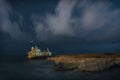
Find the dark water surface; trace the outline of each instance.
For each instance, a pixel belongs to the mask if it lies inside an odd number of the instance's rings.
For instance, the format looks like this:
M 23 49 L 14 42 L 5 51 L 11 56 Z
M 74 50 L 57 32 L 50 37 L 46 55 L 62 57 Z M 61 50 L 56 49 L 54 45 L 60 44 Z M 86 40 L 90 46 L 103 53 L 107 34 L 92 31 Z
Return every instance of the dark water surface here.
M 0 62 L 0 80 L 120 80 L 120 68 L 116 68 L 118 67 L 112 69 L 98 72 L 89 72 L 67 71 L 56 71 L 54 70 L 54 66 L 52 62 L 48 62 L 45 60 L 36 60 L 20 59 L 21 60 L 17 59 L 11 59 L 13 60 L 9 59 L 7 60 L 1 59 Z

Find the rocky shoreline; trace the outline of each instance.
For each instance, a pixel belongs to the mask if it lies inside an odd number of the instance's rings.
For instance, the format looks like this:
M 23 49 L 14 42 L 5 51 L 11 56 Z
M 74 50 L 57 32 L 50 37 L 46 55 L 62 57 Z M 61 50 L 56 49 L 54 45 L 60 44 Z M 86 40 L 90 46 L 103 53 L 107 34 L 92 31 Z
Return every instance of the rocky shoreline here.
M 100 71 L 105 69 L 109 69 L 110 67 L 115 66 L 115 65 L 120 66 L 120 53 L 100 53 L 98 54 L 78 54 L 74 55 L 76 54 L 72 55 L 60 55 L 53 57 L 47 58 L 48 61 L 53 61 L 55 64 L 55 68 L 58 70 L 70 70 L 85 71 Z

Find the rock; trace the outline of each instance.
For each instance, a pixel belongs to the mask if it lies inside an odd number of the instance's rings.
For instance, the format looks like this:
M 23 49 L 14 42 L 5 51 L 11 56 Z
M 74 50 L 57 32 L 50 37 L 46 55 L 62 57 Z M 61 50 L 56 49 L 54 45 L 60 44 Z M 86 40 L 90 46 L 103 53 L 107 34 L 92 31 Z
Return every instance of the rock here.
M 86 71 L 99 71 L 110 68 L 111 67 L 115 65 L 120 65 L 120 54 L 112 53 L 114 54 L 87 54 L 71 55 L 61 55 L 50 58 L 49 58 L 46 60 L 53 61 L 55 62 L 55 68 L 58 70 L 71 70 Z
M 120 57 L 118 57 L 117 59 L 116 57 L 115 64 L 117 64 L 119 67 L 120 65 Z
M 79 70 L 90 71 L 96 71 L 103 70 L 103 69 L 111 67 L 113 64 L 114 66 L 114 60 L 111 58 L 92 58 L 94 59 L 85 60 L 83 63 L 83 61 L 79 63 L 78 68 Z

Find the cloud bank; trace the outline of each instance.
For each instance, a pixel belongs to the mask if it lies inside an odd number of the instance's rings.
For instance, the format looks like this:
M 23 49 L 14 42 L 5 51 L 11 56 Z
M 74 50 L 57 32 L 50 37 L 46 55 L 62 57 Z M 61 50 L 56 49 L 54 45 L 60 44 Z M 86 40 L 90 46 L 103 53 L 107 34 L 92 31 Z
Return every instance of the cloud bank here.
M 80 0 L 60 0 L 58 4 L 55 9 L 55 14 L 47 13 L 48 14 L 44 17 L 39 16 L 41 15 L 34 15 L 33 13 L 32 17 L 33 23 L 35 27 L 35 31 L 37 36 L 36 37 L 40 40 L 46 40 L 50 38 L 50 37 L 54 38 L 57 36 L 75 37 L 81 37 L 87 39 L 99 40 L 102 39 L 102 40 L 106 39 L 115 38 L 119 36 L 120 36 L 119 33 L 120 34 L 118 30 L 120 29 L 120 9 L 114 7 L 116 6 L 109 1 L 101 1 L 99 0 L 95 2 L 94 1 L 84 0 L 78 1 Z
M 50 36 L 66 35 L 69 36 L 74 35 L 74 33 L 71 27 L 70 28 L 72 13 L 72 11 L 75 5 L 76 1 L 74 0 L 61 0 L 55 9 L 55 14 L 53 15 L 54 14 L 50 14 L 48 13 L 45 18 L 40 18 L 40 16 L 38 20 L 38 15 L 36 20 L 35 15 L 32 16 L 32 19 L 34 20 L 36 35 L 37 33 L 37 38 L 41 39 L 42 40 L 46 39 Z
M 19 18 L 17 19 L 20 21 L 15 20 L 17 21 L 12 21 L 10 18 L 13 12 L 12 13 L 12 8 L 9 3 L 5 0 L 0 0 L 0 31 L 6 34 L 7 34 L 13 38 L 17 39 L 18 38 L 22 36 L 23 34 L 23 33 L 20 28 L 19 23 L 20 22 L 22 21 L 20 20 L 19 19 L 22 19 L 20 13 L 18 16 Z

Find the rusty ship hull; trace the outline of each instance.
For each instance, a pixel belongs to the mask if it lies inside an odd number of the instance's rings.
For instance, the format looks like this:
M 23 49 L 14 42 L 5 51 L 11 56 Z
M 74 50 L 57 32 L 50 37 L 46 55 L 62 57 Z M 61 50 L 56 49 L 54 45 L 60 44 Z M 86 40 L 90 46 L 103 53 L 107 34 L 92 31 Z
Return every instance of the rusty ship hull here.
M 37 56 L 35 57 L 30 57 L 27 59 L 47 59 L 48 57 L 52 57 L 50 56 Z

